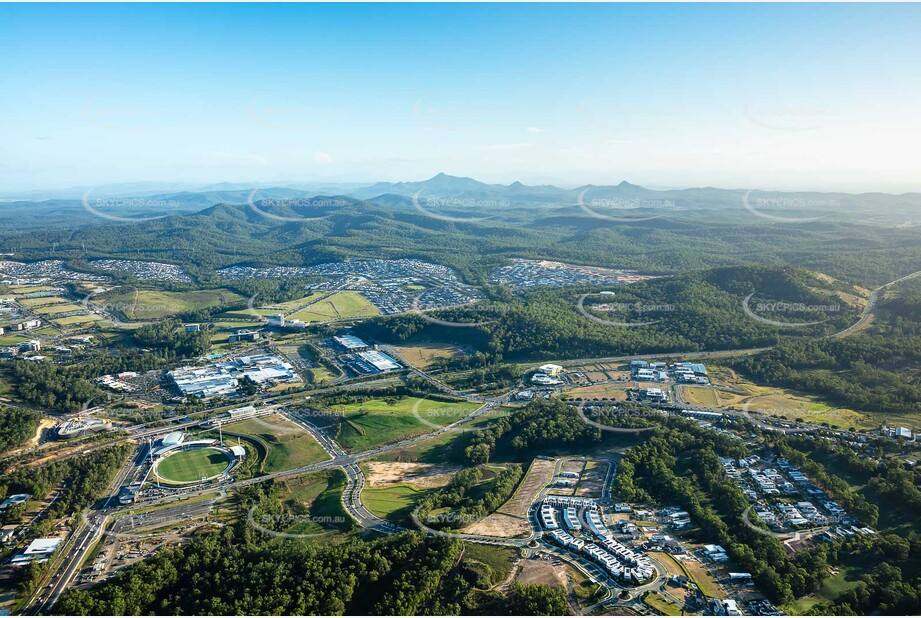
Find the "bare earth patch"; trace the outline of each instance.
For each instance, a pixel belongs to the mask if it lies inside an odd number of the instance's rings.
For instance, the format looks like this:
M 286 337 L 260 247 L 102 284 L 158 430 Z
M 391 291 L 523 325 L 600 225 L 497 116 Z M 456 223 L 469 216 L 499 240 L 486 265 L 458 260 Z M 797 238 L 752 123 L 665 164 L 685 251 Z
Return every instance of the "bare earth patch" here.
M 513 496 L 494 513 L 471 525 L 462 531 L 466 533 L 507 538 L 514 538 L 530 534 L 531 529 L 528 520 L 528 512 L 531 504 L 543 488 L 551 481 L 555 466 L 555 460 L 534 459 L 525 476 Z
M 378 487 L 403 483 L 407 483 L 423 489 L 446 486 L 453 476 L 460 468 L 455 466 L 441 466 L 430 464 L 403 462 L 370 461 L 363 464 L 367 471 L 367 479 L 370 487 Z
M 41 418 L 39 422 L 35 435 L 28 441 L 27 446 L 32 447 L 37 446 L 44 430 L 54 427 L 56 423 L 52 418 Z
M 428 367 L 436 361 L 440 359 L 450 359 L 464 356 L 464 351 L 459 347 L 447 344 L 427 343 L 419 343 L 411 346 L 394 346 L 394 348 L 403 359 L 410 364 L 423 369 Z
M 565 588 L 566 579 L 565 574 L 565 568 L 553 566 L 550 562 L 542 560 L 523 560 L 521 563 L 522 567 L 516 580 L 523 585 L 530 584 L 542 584 L 552 586 Z

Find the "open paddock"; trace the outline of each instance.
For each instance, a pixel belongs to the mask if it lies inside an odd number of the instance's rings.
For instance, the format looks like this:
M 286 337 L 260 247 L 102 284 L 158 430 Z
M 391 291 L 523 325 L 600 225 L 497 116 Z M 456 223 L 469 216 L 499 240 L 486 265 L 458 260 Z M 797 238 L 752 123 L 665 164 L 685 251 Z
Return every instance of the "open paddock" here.
M 401 346 L 394 346 L 394 350 L 410 365 L 424 369 L 430 366 L 438 360 L 448 360 L 464 356 L 464 351 L 459 347 L 448 344 L 430 343 L 417 343 L 417 344 Z
M 222 425 L 226 431 L 258 438 L 267 448 L 263 470 L 268 473 L 287 470 L 327 460 L 329 456 L 316 440 L 305 430 L 279 413 Z
M 380 314 L 377 308 L 357 292 L 339 292 L 312 304 L 301 310 L 286 316 L 290 319 L 297 319 L 306 322 L 325 322 L 337 320 L 372 317 Z

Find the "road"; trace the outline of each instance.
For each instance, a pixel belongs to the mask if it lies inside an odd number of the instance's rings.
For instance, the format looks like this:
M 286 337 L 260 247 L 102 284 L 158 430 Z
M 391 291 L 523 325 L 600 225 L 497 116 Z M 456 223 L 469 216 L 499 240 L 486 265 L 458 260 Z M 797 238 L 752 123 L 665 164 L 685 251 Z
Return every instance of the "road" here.
M 63 558 L 56 569 L 49 569 L 47 585 L 39 587 L 27 605 L 35 613 L 44 613 L 54 605 L 69 585 L 85 560 L 87 555 L 103 532 L 107 523 L 107 516 L 91 515 L 86 518 L 80 518 L 69 540 L 60 552 Z M 104 513 L 112 504 L 118 489 L 136 468 L 136 459 L 132 456 L 117 474 L 107 489 L 106 498 L 100 511 Z
M 220 489 L 231 490 L 275 479 L 338 467 L 346 471 L 347 485 L 343 495 L 343 507 L 362 527 L 386 533 L 399 532 L 401 528 L 372 514 L 361 502 L 361 493 L 366 480 L 357 462 L 460 428 L 496 406 L 508 401 L 508 395 L 491 398 L 457 390 L 421 369 L 410 365 L 408 371 L 423 378 L 440 390 L 484 405 L 462 419 L 428 433 L 385 445 L 356 454 L 348 454 L 318 429 L 295 415 L 289 417 L 312 434 L 331 457 L 326 461 L 240 481 L 226 483 Z M 111 517 L 128 507 L 112 506 L 116 491 L 136 468 L 132 459 L 117 475 L 110 487 L 109 495 L 102 507 L 78 523 L 65 547 L 71 547 L 57 569 L 51 568 L 49 583 L 37 591 L 28 605 L 31 610 L 40 612 L 50 609 L 70 583 Z M 732 350 L 700 351 L 577 359 L 561 361 L 562 366 L 577 366 L 592 363 L 624 362 L 632 359 L 715 358 L 764 352 L 772 347 L 761 347 Z M 884 289 L 920 275 L 920 270 L 883 285 L 872 291 L 865 309 L 858 322 L 830 336 L 845 337 L 860 330 L 869 320 Z M 311 395 L 371 386 L 376 382 L 393 380 L 395 375 L 382 378 L 337 385 L 298 394 L 266 398 L 263 403 L 273 402 L 272 409 L 279 408 L 278 402 Z M 209 419 L 200 419 L 158 428 L 138 430 L 126 437 L 90 447 L 97 448 L 126 440 L 142 440 L 173 431 L 200 425 Z M 470 541 L 520 547 L 533 539 L 501 539 L 476 535 L 454 535 Z M 167 496 L 144 502 L 145 505 L 155 505 L 214 491 L 215 486 L 176 496 Z M 426 527 L 417 521 L 417 525 L 435 534 L 443 534 Z M 396 354 L 390 347 L 383 346 L 384 350 Z M 661 579 L 662 567 L 656 563 Z
M 860 330 L 869 320 L 878 301 L 880 293 L 889 287 L 921 275 L 921 270 L 910 274 L 885 284 L 873 290 L 871 293 L 866 306 L 858 322 L 841 331 L 830 336 L 836 338 L 840 338 L 848 336 Z

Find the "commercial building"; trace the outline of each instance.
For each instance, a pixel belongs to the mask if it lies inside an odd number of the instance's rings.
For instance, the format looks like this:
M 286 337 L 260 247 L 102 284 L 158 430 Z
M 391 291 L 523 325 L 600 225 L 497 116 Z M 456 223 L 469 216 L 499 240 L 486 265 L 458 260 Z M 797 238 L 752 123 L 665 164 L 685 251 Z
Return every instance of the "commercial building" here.
M 43 562 L 49 559 L 53 553 L 64 540 L 63 538 L 51 537 L 53 538 L 41 538 L 33 540 L 25 549 L 22 553 L 16 555 L 11 559 L 10 564 L 17 566 L 23 565 L 32 562 Z
M 354 353 L 365 351 L 371 349 L 370 345 L 359 338 L 352 335 L 342 335 L 340 336 L 334 336 L 333 341 L 340 347 L 347 352 Z
M 228 341 L 232 343 L 235 342 L 250 342 L 260 340 L 260 332 L 245 330 L 240 330 L 228 336 Z
M 30 497 L 31 499 L 31 494 L 15 494 L 8 497 L 0 504 L 0 511 L 4 510 L 12 506 L 20 504 L 26 502 Z
M 560 375 L 563 370 L 562 366 L 554 364 L 545 364 L 537 368 L 539 372 L 549 376 L 556 376 Z
M 365 361 L 381 372 L 390 371 L 400 369 L 401 366 L 392 358 L 381 352 L 372 350 L 358 353 L 357 356 Z
M 6 544 L 10 542 L 14 539 L 18 524 L 8 524 L 1 527 L 0 530 L 0 543 Z
M 109 429 L 111 425 L 108 420 L 85 416 L 79 416 L 67 420 L 60 424 L 55 429 L 55 436 L 61 439 L 66 439 L 84 435 Z
M 669 396 L 667 392 L 658 388 L 648 388 L 646 389 L 642 389 L 639 394 L 640 398 L 645 400 L 661 402 L 665 402 L 669 401 Z
M 19 346 L 20 351 L 41 351 L 41 344 L 40 340 L 34 339 L 20 343 Z
M 235 394 L 241 380 L 248 379 L 259 385 L 267 383 L 292 383 L 300 380 L 292 365 L 273 355 L 265 354 L 242 356 L 232 360 L 203 367 L 194 367 L 178 369 L 167 374 L 182 395 L 194 395 L 202 397 Z
M 284 314 L 272 314 L 274 315 L 269 315 L 267 319 L 270 326 L 274 326 L 280 328 L 285 328 L 285 318 Z

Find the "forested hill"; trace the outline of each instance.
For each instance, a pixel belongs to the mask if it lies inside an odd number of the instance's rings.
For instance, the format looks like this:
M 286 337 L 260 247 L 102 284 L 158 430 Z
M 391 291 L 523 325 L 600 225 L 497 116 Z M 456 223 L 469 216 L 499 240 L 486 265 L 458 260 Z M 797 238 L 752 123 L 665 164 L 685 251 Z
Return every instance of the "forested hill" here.
M 563 590 L 544 586 L 515 586 L 507 593 L 482 590 L 497 582 L 480 581 L 477 570 L 463 560 L 463 545 L 457 541 L 410 532 L 372 541 L 361 541 L 317 547 L 305 541 L 287 541 L 282 544 L 259 541 L 252 530 L 239 526 L 203 536 L 184 546 L 159 552 L 154 557 L 131 566 L 107 582 L 88 591 L 76 590 L 67 593 L 53 609 L 57 615 L 467 615 L 479 614 L 528 615 L 558 615 L 571 613 Z
M 634 269 L 653 274 L 675 273 L 748 263 L 794 264 L 873 287 L 916 269 L 921 260 L 920 228 L 868 225 L 846 213 L 827 212 L 820 220 L 786 223 L 763 218 L 730 201 L 722 208 L 688 206 L 675 208 L 641 202 L 617 221 L 596 217 L 571 201 L 548 203 L 537 209 L 529 201 L 504 198 L 496 202 L 434 201 L 418 209 L 412 198 L 391 193 L 364 200 L 334 195 L 300 198 L 266 196 L 248 204 L 221 204 L 193 213 L 135 222 L 96 221 L 65 230 L 51 225 L 29 229 L 18 223 L 0 231 L 0 247 L 13 252 L 18 260 L 62 259 L 83 270 L 92 258 L 126 258 L 175 263 L 183 266 L 200 280 L 214 282 L 213 270 L 230 265 L 301 265 L 360 258 L 417 258 L 452 266 L 470 283 L 483 283 L 489 272 L 512 257 L 550 259 L 583 264 Z M 471 217 L 476 221 L 445 220 Z
M 478 325 L 464 328 L 440 324 L 415 314 L 375 318 L 356 327 L 358 333 L 371 338 L 391 343 L 421 338 L 476 346 L 480 363 L 507 360 L 523 361 L 551 358 L 581 358 L 703 350 L 728 350 L 775 345 L 784 338 L 821 337 L 841 330 L 858 320 L 859 307 L 842 302 L 839 293 L 853 293 L 853 288 L 792 267 L 730 267 L 654 279 L 617 289 L 613 295 L 586 295 L 580 312 L 578 302 L 582 294 L 598 290 L 573 288 L 561 289 L 536 289 L 497 302 L 444 310 L 433 314 L 441 321 Z M 802 311 L 771 311 L 777 302 L 804 306 Z M 769 321 L 810 323 L 793 329 L 773 325 Z M 745 312 L 744 301 L 750 294 L 749 310 L 763 322 Z

